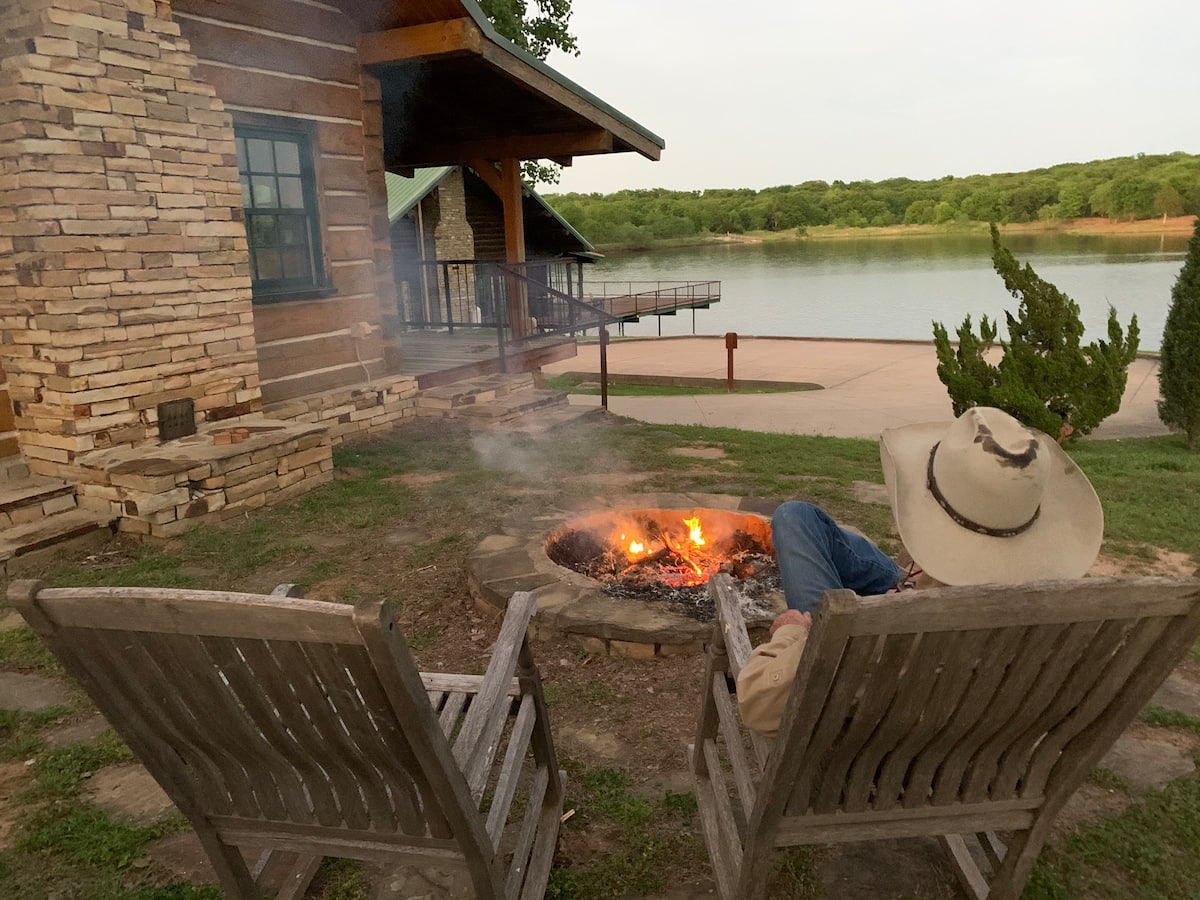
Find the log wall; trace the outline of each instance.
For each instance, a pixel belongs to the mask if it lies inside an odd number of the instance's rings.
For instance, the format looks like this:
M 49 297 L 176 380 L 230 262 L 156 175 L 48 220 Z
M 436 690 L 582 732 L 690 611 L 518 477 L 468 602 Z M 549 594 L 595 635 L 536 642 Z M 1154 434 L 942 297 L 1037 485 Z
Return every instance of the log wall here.
M 393 282 L 382 158 L 382 116 L 378 83 L 357 65 L 357 25 L 341 12 L 311 2 L 229 3 L 206 0 L 175 0 L 172 12 L 198 61 L 198 73 L 216 92 L 237 123 L 269 123 L 277 117 L 303 121 L 311 130 L 322 227 L 322 243 L 330 291 L 326 295 L 254 304 L 254 328 L 258 343 L 261 386 L 264 402 L 273 403 L 368 380 L 385 374 L 380 309 L 395 310 L 396 290 Z

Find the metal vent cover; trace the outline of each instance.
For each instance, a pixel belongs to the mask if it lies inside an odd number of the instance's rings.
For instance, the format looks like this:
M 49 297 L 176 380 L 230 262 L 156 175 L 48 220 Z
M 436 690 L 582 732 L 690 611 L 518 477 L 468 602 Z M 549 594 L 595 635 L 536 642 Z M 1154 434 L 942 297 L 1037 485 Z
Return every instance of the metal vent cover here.
M 162 442 L 196 433 L 195 410 L 193 398 L 183 399 L 165 402 L 158 405 L 159 435 Z

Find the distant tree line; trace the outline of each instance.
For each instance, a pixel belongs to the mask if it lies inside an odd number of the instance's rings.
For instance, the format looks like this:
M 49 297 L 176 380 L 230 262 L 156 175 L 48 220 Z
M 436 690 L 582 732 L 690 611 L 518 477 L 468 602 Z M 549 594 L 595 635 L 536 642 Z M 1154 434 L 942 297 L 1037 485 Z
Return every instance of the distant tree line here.
M 1015 223 L 1099 216 L 1119 221 L 1200 213 L 1200 156 L 1179 152 L 1165 155 L 1140 155 L 1081 163 L 1068 163 L 1027 172 L 951 177 L 925 181 L 898 178 L 875 182 L 812 181 L 763 189 L 712 189 L 700 191 L 626 190 L 604 195 L 572 193 L 546 196 L 555 209 L 588 239 L 598 245 L 635 245 L 712 233 L 718 234 L 765 230 L 778 232 L 820 225 L 851 227 L 979 222 Z

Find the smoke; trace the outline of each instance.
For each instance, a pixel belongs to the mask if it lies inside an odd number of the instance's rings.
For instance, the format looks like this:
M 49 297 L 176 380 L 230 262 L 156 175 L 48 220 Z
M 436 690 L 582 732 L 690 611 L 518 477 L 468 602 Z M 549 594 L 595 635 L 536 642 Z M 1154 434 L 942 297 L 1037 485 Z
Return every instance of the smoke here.
M 532 480 L 545 477 L 544 452 L 539 452 L 533 447 L 522 441 L 519 435 L 505 433 L 473 434 L 472 445 L 484 467 L 492 470 L 521 476 Z

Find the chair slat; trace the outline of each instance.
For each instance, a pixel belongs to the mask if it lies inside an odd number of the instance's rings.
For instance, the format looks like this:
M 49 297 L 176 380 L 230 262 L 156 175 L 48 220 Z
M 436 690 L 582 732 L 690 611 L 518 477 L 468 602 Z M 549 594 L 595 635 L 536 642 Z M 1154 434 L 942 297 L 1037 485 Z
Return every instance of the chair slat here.
M 790 811 L 804 810 L 814 801 L 814 788 L 820 784 L 819 767 L 848 717 L 853 701 L 863 687 L 863 681 L 874 653 L 877 640 L 876 635 L 854 637 L 846 643 L 844 654 L 834 650 L 838 657 L 836 661 L 830 658 L 836 672 L 830 689 L 827 694 L 803 690 L 805 702 L 810 700 L 814 709 L 819 708 L 816 725 L 806 748 L 801 765 L 809 776 L 798 780 L 785 808 Z M 793 691 L 800 689 L 794 685 Z M 780 736 L 784 733 L 781 727 Z
M 1051 625 L 1025 629 L 1018 652 L 1004 672 L 1000 685 L 981 716 L 975 711 L 967 710 L 968 728 L 948 754 L 934 779 L 932 802 L 936 805 L 958 802 L 972 759 L 977 751 L 1003 724 L 1021 704 L 1043 662 L 1054 649 L 1065 633 L 1067 626 Z
M 126 652 L 127 644 L 120 639 L 81 629 L 64 629 L 45 636 L 67 667 L 88 688 L 109 724 L 116 728 L 164 787 L 177 805 L 187 813 L 198 815 L 197 798 L 204 797 L 211 808 L 219 812 L 232 813 L 232 806 L 224 786 L 206 760 L 184 742 L 168 717 L 164 717 L 145 691 L 146 687 L 133 671 Z M 181 758 L 185 766 L 177 765 Z
M 388 783 L 381 773 L 395 767 L 394 761 L 388 759 L 368 711 L 364 706 L 360 690 L 344 665 L 335 657 L 336 647 L 332 645 L 303 644 L 298 646 L 319 679 L 323 694 L 328 701 L 337 731 L 345 736 L 343 743 L 356 756 L 351 768 L 355 771 L 371 827 L 378 830 L 390 831 L 397 827 L 397 816 L 389 800 Z
M 213 661 L 197 637 L 164 633 L 156 640 L 143 642 L 143 652 L 154 659 L 160 670 L 176 672 L 183 676 L 186 688 L 174 694 L 180 704 L 185 705 L 201 728 L 210 728 L 217 722 L 222 732 L 222 742 L 230 744 L 231 752 L 213 759 L 221 765 L 229 783 L 238 785 L 233 791 L 234 796 L 256 801 L 258 814 L 266 818 L 279 819 L 286 815 L 286 807 L 274 777 L 270 762 L 274 754 L 262 734 L 247 716 L 231 690 L 227 680 L 220 677 Z
M 286 807 L 286 816 L 290 821 L 315 822 L 309 784 L 323 784 L 325 778 L 313 758 L 300 749 L 291 735 L 280 724 L 277 711 L 267 700 L 259 682 L 242 655 L 235 639 L 205 637 L 202 642 L 209 656 L 220 668 L 237 700 L 252 718 L 283 763 L 275 768 L 274 779 Z
M 422 798 L 432 795 L 410 743 L 398 725 L 387 697 L 380 684 L 370 661 L 359 648 L 338 651 L 338 660 L 348 671 L 355 684 L 373 726 L 379 735 L 387 756 L 393 761 L 393 765 L 383 770 L 402 830 L 407 835 L 424 835 L 428 829 L 432 834 L 444 837 L 450 833 L 443 814 L 436 802 L 425 802 Z
M 752 651 L 751 641 L 745 627 L 741 604 L 731 581 L 726 578 L 709 579 L 708 593 L 714 600 L 716 611 L 716 619 L 722 632 L 724 646 L 728 655 L 730 673 L 736 680 Z
M 961 641 L 957 633 L 925 633 L 916 651 L 916 656 L 920 658 L 920 665 L 912 666 L 900 676 L 902 683 L 893 703 L 885 715 L 878 732 L 879 742 L 886 755 L 877 777 L 875 795 L 871 805 L 874 810 L 888 810 L 900 804 L 903 793 L 904 779 L 917 748 L 909 736 L 918 725 L 924 706 L 932 694 L 940 673 L 940 665 Z
M 994 748 L 1003 750 L 994 762 L 995 774 L 989 781 L 983 777 L 984 767 L 974 764 L 976 781 L 969 780 L 963 792 L 964 800 L 969 802 L 986 796 L 996 801 L 1015 796 L 1018 783 L 1023 775 L 1033 750 L 1050 728 L 1079 703 L 1099 675 L 1099 670 L 1092 666 L 1079 666 L 1081 656 L 1098 659 L 1099 655 L 1093 646 L 1101 631 L 1093 623 L 1075 627 L 1060 649 L 1046 662 L 1035 689 L 1029 694 L 1026 705 L 1029 714 L 1014 717 L 993 739 Z
M 882 648 L 877 657 L 870 660 L 862 692 L 856 699 L 852 712 L 836 744 L 823 764 L 823 778 L 813 808 L 819 812 L 832 808 L 845 797 L 845 808 L 851 810 L 865 806 L 875 780 L 878 760 L 886 750 L 886 741 L 875 741 L 877 748 L 875 757 L 864 751 L 864 747 L 877 733 L 882 718 L 891 705 L 903 680 L 895 674 L 901 671 L 917 643 L 917 635 L 893 635 L 882 641 Z
M 439 724 L 446 739 L 451 739 L 457 726 L 468 701 L 474 695 L 466 692 L 456 691 L 456 692 L 444 694 L 444 700 L 439 712 Z
M 536 703 L 532 696 L 526 695 L 521 702 L 508 743 L 506 752 L 492 796 L 486 826 L 494 847 L 498 849 L 503 833 L 503 827 L 508 817 L 522 771 L 522 765 L 528 752 L 537 714 Z
M 228 773 L 213 758 L 223 752 L 216 745 L 210 722 L 200 726 L 177 702 L 167 677 L 146 657 L 138 634 L 92 631 L 94 645 L 106 648 L 108 658 L 114 662 L 107 667 L 107 675 L 114 687 L 119 684 L 124 694 L 141 706 L 155 734 L 166 734 L 172 748 L 185 760 L 196 781 L 192 789 L 192 802 L 200 809 L 242 814 L 253 813 L 253 807 L 243 799 L 231 797 L 231 786 L 226 779 Z M 129 678 L 114 661 L 123 658 L 128 672 L 147 673 Z
M 934 698 L 935 714 L 940 720 L 936 733 L 913 762 L 907 781 L 903 805 L 907 810 L 931 802 L 934 776 L 947 759 L 948 754 L 972 728 L 971 711 L 989 708 L 996 691 L 1025 637 L 1025 629 L 1020 627 L 981 632 L 987 637 L 977 657 L 973 647 L 969 653 L 969 674 L 962 677 L 961 696 L 952 680 L 947 682 L 946 696 Z
M 1040 794 L 1045 791 L 1047 776 L 1066 744 L 1091 724 L 1111 704 L 1118 703 L 1128 689 L 1127 682 L 1142 663 L 1150 649 L 1156 644 L 1173 619 L 1167 617 L 1143 619 L 1129 632 L 1123 646 L 1107 660 L 1099 678 L 1094 681 L 1091 689 L 1061 722 L 1051 729 L 1036 749 L 1022 784 L 1022 795 L 1029 793 Z
M 712 679 L 710 687 L 711 695 L 717 711 L 720 724 L 719 730 L 724 742 L 732 770 L 734 782 L 742 808 L 744 818 L 748 818 L 755 804 L 756 792 L 754 785 L 755 776 L 749 765 L 743 744 L 742 733 L 733 705 L 726 680 L 723 674 L 717 673 Z
M 528 808 L 512 852 L 512 861 L 504 886 L 504 896 L 508 898 L 520 896 L 529 870 L 529 861 L 537 831 L 540 823 L 538 814 L 545 799 L 549 783 L 549 773 L 541 768 L 534 775 L 527 800 Z

